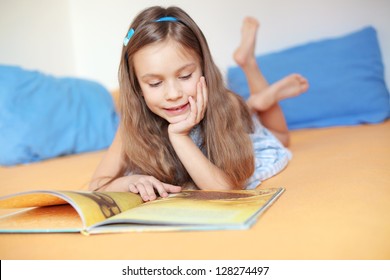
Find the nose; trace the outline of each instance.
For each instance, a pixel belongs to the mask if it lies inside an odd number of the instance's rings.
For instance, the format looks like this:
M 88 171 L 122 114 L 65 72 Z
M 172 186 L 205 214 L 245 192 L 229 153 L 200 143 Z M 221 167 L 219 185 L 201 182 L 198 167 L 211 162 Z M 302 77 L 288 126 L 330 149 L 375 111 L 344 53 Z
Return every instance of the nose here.
M 180 86 L 177 82 L 170 82 L 172 83 L 168 83 L 165 89 L 165 96 L 166 100 L 175 100 L 179 99 L 183 96 L 183 92 Z

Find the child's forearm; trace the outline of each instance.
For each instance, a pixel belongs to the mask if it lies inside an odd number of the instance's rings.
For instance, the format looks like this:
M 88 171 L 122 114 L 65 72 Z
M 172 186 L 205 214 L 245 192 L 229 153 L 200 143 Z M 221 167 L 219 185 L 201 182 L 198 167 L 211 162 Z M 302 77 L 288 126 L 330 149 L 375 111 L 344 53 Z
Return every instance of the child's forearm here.
M 111 177 L 105 177 L 97 178 L 92 181 L 89 186 L 89 190 L 96 191 L 110 191 L 125 192 L 129 191 L 129 185 L 131 181 L 131 176 L 123 176 L 125 177 L 120 177 L 114 180 L 113 181 Z
M 94 180 L 90 183 L 89 190 L 100 191 L 107 191 L 124 192 L 128 192 L 130 184 L 135 184 L 139 179 L 143 177 L 148 177 L 145 175 L 140 175 L 134 174 L 132 175 L 125 175 L 112 180 L 114 178 L 110 177 L 104 177 L 98 178 Z
M 189 136 L 185 135 L 178 135 L 170 135 L 170 139 L 171 143 L 182 163 L 191 177 L 194 182 L 200 189 L 229 190 L 233 188 L 225 172 L 220 169 L 208 160 L 206 156 L 202 152 L 196 145 Z

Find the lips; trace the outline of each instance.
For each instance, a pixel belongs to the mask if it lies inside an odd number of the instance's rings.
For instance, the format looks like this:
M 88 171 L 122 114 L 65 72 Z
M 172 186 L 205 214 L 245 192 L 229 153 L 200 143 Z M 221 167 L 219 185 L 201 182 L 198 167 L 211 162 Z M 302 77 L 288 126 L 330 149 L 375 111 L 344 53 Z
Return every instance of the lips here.
M 173 107 L 163 109 L 169 114 L 172 115 L 178 115 L 186 111 L 189 107 L 189 103 L 186 103 L 186 104 Z

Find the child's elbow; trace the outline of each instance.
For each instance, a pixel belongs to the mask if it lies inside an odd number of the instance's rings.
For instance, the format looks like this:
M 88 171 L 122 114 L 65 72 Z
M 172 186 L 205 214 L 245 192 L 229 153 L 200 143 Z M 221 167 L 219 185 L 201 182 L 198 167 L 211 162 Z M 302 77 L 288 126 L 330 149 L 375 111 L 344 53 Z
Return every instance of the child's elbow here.
M 282 143 L 284 147 L 288 147 L 290 144 L 290 135 L 289 133 L 285 133 L 281 135 L 279 139 L 281 143 Z
M 290 145 L 291 139 L 290 141 L 290 136 L 287 136 L 286 139 L 283 144 L 285 147 L 289 147 Z

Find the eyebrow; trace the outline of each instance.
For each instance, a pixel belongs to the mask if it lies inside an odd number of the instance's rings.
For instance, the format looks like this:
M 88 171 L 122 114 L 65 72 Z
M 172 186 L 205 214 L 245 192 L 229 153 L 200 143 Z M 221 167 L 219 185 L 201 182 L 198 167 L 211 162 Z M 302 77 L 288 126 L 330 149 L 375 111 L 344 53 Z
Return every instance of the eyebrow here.
M 178 73 L 188 68 L 196 66 L 196 63 L 192 62 L 190 63 L 189 63 L 179 68 L 176 72 L 177 73 Z M 151 78 L 160 77 L 161 75 L 150 73 L 148 73 L 140 77 L 143 79 L 146 78 Z

